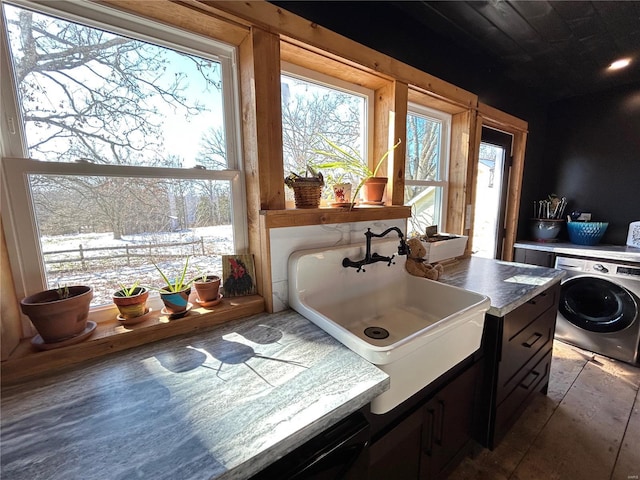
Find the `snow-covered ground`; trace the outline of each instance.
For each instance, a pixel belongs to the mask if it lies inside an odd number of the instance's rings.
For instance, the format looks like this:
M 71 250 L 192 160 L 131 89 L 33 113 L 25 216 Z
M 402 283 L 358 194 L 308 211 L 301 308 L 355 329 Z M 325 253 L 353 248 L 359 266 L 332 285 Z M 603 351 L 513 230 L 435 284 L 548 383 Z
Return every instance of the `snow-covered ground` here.
M 72 250 L 68 253 L 45 255 L 46 260 L 78 259 L 80 255 L 80 244 L 84 252 L 85 264 L 78 261 L 46 264 L 48 288 L 55 288 L 60 285 L 91 285 L 94 289 L 94 297 L 92 305 L 102 305 L 111 303 L 111 297 L 114 291 L 118 290 L 120 283 L 130 285 L 137 281 L 142 285 L 157 288 L 162 286 L 163 280 L 151 261 L 154 260 L 169 278 L 180 275 L 187 255 L 189 258 L 188 279 L 202 273 L 222 275 L 221 255 L 234 253 L 232 229 L 230 225 L 223 225 L 190 229 L 177 232 L 126 236 L 120 240 L 114 240 L 112 232 L 58 236 L 45 236 L 41 237 L 43 253 L 65 250 Z M 147 249 L 138 249 L 134 251 L 138 256 L 131 256 L 128 263 L 127 258 L 107 258 L 116 255 L 124 255 L 125 249 L 109 250 L 86 250 L 96 248 L 152 245 L 183 242 L 182 246 Z

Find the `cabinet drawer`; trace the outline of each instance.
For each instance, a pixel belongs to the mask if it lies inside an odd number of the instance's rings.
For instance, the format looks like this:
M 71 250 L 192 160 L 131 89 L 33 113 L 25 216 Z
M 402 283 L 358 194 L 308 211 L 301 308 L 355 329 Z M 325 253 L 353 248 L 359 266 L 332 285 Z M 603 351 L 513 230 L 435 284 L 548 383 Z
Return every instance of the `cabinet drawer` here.
M 504 317 L 503 338 L 503 343 L 508 342 L 524 328 L 534 319 L 541 315 L 547 309 L 556 305 L 558 300 L 559 284 L 556 284 L 527 302 L 508 314 Z
M 502 346 L 502 356 L 499 369 L 497 403 L 501 402 L 507 392 L 511 390 L 510 384 L 517 379 L 519 372 L 537 353 L 546 348 L 548 349 L 552 343 L 556 318 L 556 309 L 551 308 L 546 311 L 522 330 L 509 341 Z
M 528 403 L 528 400 L 548 382 L 550 368 L 552 357 L 552 350 L 550 345 L 548 350 L 546 350 L 532 360 L 517 377 L 518 382 L 501 404 L 499 404 L 496 410 L 495 425 L 492 445 L 496 446 L 522 412 Z

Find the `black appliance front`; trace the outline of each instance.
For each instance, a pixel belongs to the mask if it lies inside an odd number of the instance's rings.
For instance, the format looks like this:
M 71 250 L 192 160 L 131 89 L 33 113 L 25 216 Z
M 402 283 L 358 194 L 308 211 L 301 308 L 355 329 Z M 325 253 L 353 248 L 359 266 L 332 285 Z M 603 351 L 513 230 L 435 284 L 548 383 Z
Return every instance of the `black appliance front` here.
M 318 435 L 254 476 L 251 480 L 359 480 L 366 480 L 368 476 L 370 427 L 362 413 L 356 412 Z
M 601 278 L 587 277 L 577 277 L 565 281 L 562 286 L 559 307 L 560 313 L 571 323 L 583 329 L 593 332 L 617 332 L 628 328 L 636 319 L 638 312 L 638 306 L 634 297 L 628 290 L 621 286 Z

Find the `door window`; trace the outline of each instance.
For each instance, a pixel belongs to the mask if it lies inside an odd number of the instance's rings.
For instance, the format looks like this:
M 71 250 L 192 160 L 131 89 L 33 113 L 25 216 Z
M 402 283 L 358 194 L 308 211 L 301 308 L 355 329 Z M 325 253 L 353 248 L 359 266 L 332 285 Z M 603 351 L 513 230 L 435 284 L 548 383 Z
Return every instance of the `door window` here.
M 477 177 L 474 210 L 474 223 L 472 245 L 473 255 L 486 258 L 501 258 L 504 235 L 504 220 L 506 208 L 506 192 L 511 153 L 511 135 L 491 129 L 483 127 L 477 168 L 478 172 Z
M 632 323 L 637 314 L 638 306 L 631 293 L 622 287 L 604 279 L 589 277 L 581 277 L 565 281 L 562 288 L 559 310 L 566 319 L 575 325 L 586 330 L 596 332 L 613 332 L 625 329 Z

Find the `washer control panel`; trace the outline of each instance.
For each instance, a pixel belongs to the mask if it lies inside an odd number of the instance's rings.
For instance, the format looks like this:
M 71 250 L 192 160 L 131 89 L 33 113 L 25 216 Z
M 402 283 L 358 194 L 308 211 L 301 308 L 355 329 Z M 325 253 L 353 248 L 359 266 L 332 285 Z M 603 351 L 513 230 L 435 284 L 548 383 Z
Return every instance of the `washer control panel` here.
M 603 275 L 609 275 L 625 277 L 629 277 L 640 280 L 640 267 L 609 262 L 598 260 L 593 260 L 579 259 L 567 257 L 557 256 L 555 263 L 555 268 L 563 270 L 567 270 L 587 273 L 591 272 Z

